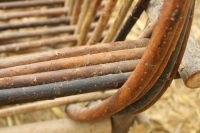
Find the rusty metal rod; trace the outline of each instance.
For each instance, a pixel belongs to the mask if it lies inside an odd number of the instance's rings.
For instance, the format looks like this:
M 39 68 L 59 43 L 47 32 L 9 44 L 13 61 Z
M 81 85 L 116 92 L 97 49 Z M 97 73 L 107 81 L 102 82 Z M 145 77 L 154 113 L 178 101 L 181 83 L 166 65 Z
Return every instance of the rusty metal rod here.
M 0 52 L 15 52 L 21 50 L 23 50 L 33 48 L 37 48 L 43 46 L 51 46 L 62 43 L 75 42 L 79 39 L 79 35 L 78 34 L 74 34 L 72 35 L 67 35 L 63 36 L 55 37 L 44 39 L 34 41 L 24 42 L 14 43 L 10 44 L 0 45 Z M 103 32 L 102 37 L 105 36 L 106 32 L 105 30 L 104 33 Z M 91 34 L 89 31 L 88 36 L 88 37 L 92 35 Z
M 80 32 L 80 28 L 81 30 L 82 23 L 86 15 L 91 3 L 91 0 L 84 0 L 81 8 L 81 12 L 79 16 L 77 24 L 77 28 L 75 29 L 74 34 L 79 34 Z
M 122 24 L 125 18 L 127 13 L 131 6 L 134 0 L 123 0 L 121 3 L 120 8 L 115 19 L 113 23 L 109 29 L 107 34 L 102 41 L 103 43 L 112 42 L 112 41 L 115 37 L 117 33 L 121 27 Z
M 79 40 L 78 40 L 76 45 L 81 46 L 85 44 L 87 39 L 87 35 L 89 28 L 91 24 L 94 20 L 97 12 L 99 8 L 102 1 L 103 0 L 93 0 L 92 3 L 91 3 L 86 15 L 86 16 L 83 21 L 82 24 L 81 29 L 80 36 Z
M 0 31 L 4 30 L 13 29 L 23 28 L 32 27 L 40 26 L 49 25 L 53 25 L 64 24 L 68 25 L 70 21 L 71 17 L 69 16 L 65 17 L 51 18 L 50 18 L 42 20 L 35 21 L 31 22 L 25 22 L 15 23 L 1 24 L 0 27 Z M 99 16 L 100 18 L 101 12 L 98 12 L 95 18 L 95 21 L 98 20 Z
M 17 18 L 29 17 L 36 16 L 53 16 L 57 15 L 66 14 L 68 13 L 68 8 L 58 7 L 60 8 L 54 8 L 42 10 L 37 10 L 23 11 L 17 12 L 5 13 L 0 15 L 0 20 L 5 20 Z
M 0 3 L 0 9 L 5 9 L 20 8 L 26 7 L 39 6 L 51 5 L 58 4 L 64 4 L 64 1 L 66 0 L 41 0 L 43 1 L 39 0 L 35 0 L 33 1 L 20 1 L 6 2 Z
M 121 29 L 116 38 L 115 41 L 120 41 L 125 40 L 126 37 L 136 22 L 139 18 L 142 13 L 147 7 L 150 1 L 151 0 L 139 0 L 136 5 L 132 11 L 130 15 Z
M 98 21 L 98 23 L 95 29 L 94 30 L 94 31 L 88 41 L 86 45 L 93 45 L 97 43 L 98 43 L 101 38 L 101 36 L 106 27 L 107 24 L 111 16 L 113 10 L 118 0 L 108 0 L 108 1 L 105 7 L 104 8 L 104 9 L 101 16 L 100 17 Z
M 66 48 L 50 51 L 39 53 L 35 53 L 24 55 L 19 55 L 15 57 L 9 57 L 1 59 L 0 60 L 0 69 L 5 68 L 11 67 L 28 64 L 46 61 L 58 59 L 62 58 L 66 58 L 78 56 L 81 56 L 89 54 L 94 54 L 104 52 L 114 51 L 118 50 L 135 48 L 144 47 L 146 47 L 149 39 L 143 38 L 144 39 L 139 39 L 137 40 L 120 42 L 106 43 L 98 45 L 92 46 L 86 46 L 71 48 Z
M 70 25 L 74 25 L 78 23 L 77 22 L 79 17 L 79 15 L 81 11 L 81 6 L 83 2 L 83 0 L 73 0 L 75 1 L 72 14 L 70 22 Z
M 128 61 L 123 61 L 112 63 L 102 64 L 84 67 L 80 67 L 71 69 L 67 69 L 55 71 L 46 72 L 31 74 L 18 76 L 10 77 L 0 78 L 0 89 L 4 89 L 22 87 L 31 86 L 44 84 L 58 82 L 65 81 L 69 81 L 77 79 L 81 79 L 86 78 L 100 76 L 104 75 L 121 73 L 126 72 L 132 72 L 135 68 L 139 61 L 140 60 L 130 60 Z
M 22 75 L 26 74 L 30 74 L 42 72 L 59 70 L 63 69 L 67 69 L 71 68 L 87 66 L 100 64 L 109 63 L 127 60 L 140 59 L 142 56 L 146 48 L 138 48 L 136 49 L 132 49 L 122 50 L 107 52 L 81 56 L 68 58 L 64 58 L 55 60 L 47 61 L 36 63 L 19 66 L 12 67 L 3 69 L 0 69 L 0 78 L 5 77 Z
M 42 29 L 29 30 L 25 32 L 24 31 L 22 32 L 14 32 L 5 34 L 1 34 L 0 36 L 0 40 L 7 40 L 19 38 L 31 37 L 36 36 L 48 35 L 53 34 L 63 33 L 65 32 L 70 33 L 74 33 L 72 32 L 76 29 L 76 25 L 66 25 L 68 26 L 63 26 L 53 27 Z M 97 23 L 98 22 L 93 22 L 91 25 L 90 30 L 92 30 L 96 27 Z M 106 26 L 109 27 L 111 24 L 110 23 Z
M 60 97 L 74 95 L 85 93 L 99 91 L 103 91 L 118 88 L 123 85 L 123 84 L 127 79 L 130 76 L 131 72 L 127 72 L 129 73 L 114 74 L 110 74 L 110 75 L 96 77 L 83 79 L 70 81 L 60 82 L 35 86 L 25 87 L 20 88 L 8 89 L 0 90 L 0 104 L 1 106 L 13 104 L 25 103 L 34 101 L 45 100 L 56 99 L 54 98 Z
M 26 42 L 13 43 L 11 44 L 0 45 L 0 52 L 13 52 L 21 50 L 33 48 L 37 48 L 43 46 L 51 46 L 62 43 L 73 42 L 77 41 L 79 37 L 79 35 L 75 34 L 77 35 L 67 35 L 63 36 L 55 37 L 44 39 L 32 41 Z
M 30 22 L 22 22 L 14 23 L 10 23 L 6 24 L 8 23 L 2 24 L 0 26 L 0 31 L 4 30 L 13 29 L 23 28 L 32 27 L 40 26 L 49 25 L 54 25 L 63 24 L 67 24 L 65 25 L 69 24 L 71 17 L 69 16 L 66 17 L 52 18 L 41 20 Z

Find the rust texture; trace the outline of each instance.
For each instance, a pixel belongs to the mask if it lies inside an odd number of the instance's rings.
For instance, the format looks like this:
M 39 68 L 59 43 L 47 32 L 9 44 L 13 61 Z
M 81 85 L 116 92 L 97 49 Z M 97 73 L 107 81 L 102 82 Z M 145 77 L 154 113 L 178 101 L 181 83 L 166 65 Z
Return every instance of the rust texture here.
M 88 46 L 84 46 L 80 47 L 72 48 L 67 49 L 67 48 L 55 50 L 53 51 L 44 52 L 35 54 L 21 55 L 14 57 L 7 57 L 9 58 L 0 59 L 0 67 L 1 69 L 4 68 L 12 67 L 22 65 L 40 62 L 58 59 L 63 58 L 67 58 L 72 57 L 85 55 L 90 54 L 94 54 L 104 52 L 114 51 L 118 50 L 135 48 L 144 47 L 146 47 L 148 43 L 148 39 L 137 39 L 139 40 L 131 41 L 117 42 L 101 44 L 102 45 Z
M 183 57 L 184 51 L 186 47 L 190 32 L 192 23 L 192 19 L 194 12 L 195 1 L 193 1 L 193 5 L 192 9 L 193 7 L 191 14 L 189 22 L 185 36 L 185 39 L 184 37 L 182 48 L 180 52 L 176 63 L 174 69 L 173 69 L 171 74 L 167 82 L 158 96 L 152 101 L 151 102 L 150 104 L 141 110 L 139 111 L 142 112 L 149 108 L 158 101 L 165 92 L 170 85 L 177 72 L 178 68 L 180 65 L 182 57 Z
M 10 77 L 0 78 L 0 89 L 14 88 L 19 87 L 23 87 L 32 85 L 38 85 L 57 82 L 63 81 L 67 81 L 92 77 L 100 76 L 104 75 L 121 73 L 126 72 L 130 72 L 134 70 L 139 61 L 140 60 L 131 60 L 129 61 L 123 61 L 119 62 L 111 63 L 96 65 L 85 67 L 76 68 L 72 69 L 66 69 L 58 71 L 43 72 L 41 73 L 30 74 L 19 76 Z
M 41 62 L 39 63 L 28 64 L 26 65 L 18 66 L 2 69 L 0 69 L 0 76 L 1 78 L 4 77 L 14 76 L 26 74 L 30 74 L 42 72 L 59 70 L 85 66 L 95 65 L 100 64 L 116 62 L 126 60 L 140 59 L 146 48 L 140 48 L 136 49 L 131 49 L 123 50 L 108 52 L 101 53 L 89 55 L 79 56 L 77 57 L 65 58 L 54 60 Z
M 170 37 L 173 38 L 171 43 L 172 43 L 171 47 L 169 47 L 168 53 L 164 58 L 164 59 L 157 72 L 149 83 L 148 85 L 142 92 L 139 96 L 138 98 L 140 98 L 151 89 L 151 88 L 156 82 L 160 76 L 163 72 L 164 69 L 162 68 L 165 68 L 167 64 L 168 63 L 174 49 L 175 49 L 176 43 L 178 46 L 178 43 L 177 43 L 185 23 L 186 17 L 189 10 L 190 2 L 189 4 L 188 2 L 189 6 L 188 5 L 181 7 L 183 8 L 179 10 L 181 11 L 176 10 L 177 15 L 174 15 L 174 20 L 175 22 L 175 19 L 180 19 L 178 18 L 182 17 L 182 21 L 178 21 L 176 27 L 175 26 L 174 29 L 176 28 L 176 32 L 175 30 L 174 33 L 169 31 L 169 35 L 170 34 L 174 37 Z M 171 18 L 172 19 L 173 21 L 173 18 Z M 176 57 L 175 55 L 174 58 Z M 179 53 L 178 51 L 177 53 Z M 184 34 L 183 35 L 184 37 Z
M 86 45 L 93 45 L 97 43 L 97 41 L 98 43 L 101 37 L 101 35 L 105 29 L 106 26 L 111 16 L 113 10 L 118 0 L 108 0 L 108 1 L 105 7 L 104 8 L 104 9 L 100 18 L 98 21 L 98 23 L 94 31 L 91 36 Z
M 158 80 L 151 89 L 151 90 L 147 92 L 144 96 L 121 111 L 116 114 L 121 114 L 136 113 L 144 111 L 144 110 L 149 108 L 152 104 L 151 102 L 155 103 L 165 91 L 168 87 L 175 76 L 177 71 L 178 66 L 180 65 L 180 61 L 183 55 L 183 51 L 185 51 L 185 47 L 187 43 L 188 35 L 188 34 L 190 31 L 191 26 L 191 22 L 192 22 L 190 18 L 193 13 L 191 13 L 191 9 L 188 14 L 187 21 L 186 21 L 181 34 L 175 50 L 174 50 L 172 55 L 165 69 L 162 74 L 159 78 Z M 191 8 L 192 7 L 195 5 L 191 4 Z
M 120 88 L 130 75 L 132 73 L 130 72 L 126 72 L 128 73 L 112 74 L 108 75 L 82 79 L 70 81 L 59 82 L 34 86 L 25 87 L 8 89 L 0 90 L 0 104 L 1 106 L 13 104 L 25 103 L 34 101 L 45 100 L 56 99 L 54 98 L 60 97 L 80 94 L 85 93 L 100 91 L 103 91 Z

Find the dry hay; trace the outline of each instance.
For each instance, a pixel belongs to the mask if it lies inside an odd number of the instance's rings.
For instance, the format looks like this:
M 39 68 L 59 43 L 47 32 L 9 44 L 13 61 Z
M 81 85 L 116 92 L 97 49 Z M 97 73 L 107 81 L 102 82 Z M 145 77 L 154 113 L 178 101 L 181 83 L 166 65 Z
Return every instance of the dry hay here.
M 180 78 L 179 80 L 174 80 L 171 85 L 166 92 L 158 102 L 145 112 L 151 121 L 151 125 L 139 125 L 136 123 L 130 128 L 129 133 L 138 132 L 143 133 L 141 132 L 162 133 L 200 133 L 200 105 L 199 107 L 200 99 L 200 89 L 190 89 L 186 87 Z M 42 121 L 63 118 L 67 117 L 64 111 L 64 106 L 60 107 L 56 107 L 46 110 L 33 112 L 31 113 L 12 116 L 4 118 L 0 118 L 0 127 L 11 126 L 18 125 L 26 123 Z M 200 0 L 196 0 L 196 3 L 194 19 L 192 27 L 192 32 L 200 44 L 200 35 L 199 31 L 200 27 Z M 135 39 L 141 32 L 146 22 L 146 17 L 144 13 L 132 30 L 127 39 Z M 51 49 L 52 48 L 47 48 L 43 50 Z M 13 55 L 11 52 L 9 55 Z M 35 18 L 30 18 L 33 19 Z M 26 21 L 28 20 L 23 20 Z

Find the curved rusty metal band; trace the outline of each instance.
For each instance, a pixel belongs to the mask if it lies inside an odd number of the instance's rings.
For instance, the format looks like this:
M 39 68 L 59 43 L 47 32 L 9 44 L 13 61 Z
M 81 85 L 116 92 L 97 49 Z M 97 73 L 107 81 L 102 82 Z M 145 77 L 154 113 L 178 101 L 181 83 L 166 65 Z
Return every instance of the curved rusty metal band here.
M 128 34 L 139 18 L 142 13 L 147 7 L 150 1 L 151 0 L 139 0 L 132 11 L 125 23 L 117 36 L 115 40 L 116 41 L 121 41 L 125 40 L 125 39 Z
M 185 50 L 187 45 L 187 43 L 190 33 L 192 22 L 192 20 L 194 12 L 195 0 L 191 1 L 193 2 L 191 14 L 188 26 L 186 31 L 185 38 L 184 37 L 182 48 L 180 52 L 177 60 L 175 65 L 169 78 L 167 82 L 160 93 L 159 94 L 152 102 L 142 109 L 139 111 L 135 113 L 137 113 L 142 112 L 149 108 L 161 98 L 161 97 L 165 92 L 171 83 L 175 76 L 177 72 L 178 68 L 180 64 Z
M 107 99 L 101 103 L 88 108 L 81 109 L 76 107 L 78 106 L 72 105 L 68 106 L 67 111 L 68 115 L 73 118 L 77 120 L 84 121 L 89 121 L 96 120 L 102 118 L 107 117 L 119 111 L 124 108 L 128 105 L 132 103 L 140 94 L 143 90 L 148 84 L 152 78 L 157 72 L 157 70 L 163 71 L 164 68 L 160 69 L 159 67 L 167 54 L 171 55 L 168 51 L 170 47 L 175 48 L 175 44 L 171 43 L 173 38 L 170 37 L 175 34 L 177 25 L 180 20 L 176 17 L 179 15 L 180 11 L 184 5 L 187 5 L 189 1 L 173 0 L 165 0 L 161 12 L 161 14 L 158 19 L 158 22 L 153 33 L 147 49 L 144 54 L 141 61 L 138 65 L 135 70 L 126 82 L 119 90 L 116 94 L 111 97 Z
M 181 34 L 179 39 L 175 50 L 174 50 L 172 55 L 165 69 L 160 77 L 156 83 L 151 89 L 150 91 L 145 94 L 142 98 L 128 106 L 121 111 L 116 114 L 117 115 L 133 113 L 141 112 L 139 111 L 141 110 L 145 111 L 142 109 L 146 107 L 153 101 L 154 101 L 159 94 L 165 86 L 169 77 L 171 78 L 169 79 L 173 79 L 170 74 L 171 74 L 174 68 L 176 61 L 178 58 L 181 48 L 182 50 L 182 46 L 184 47 L 184 44 L 182 44 L 187 42 L 187 39 L 185 42 L 185 38 L 188 38 L 188 34 L 186 33 L 188 28 L 191 28 L 191 25 L 189 21 L 192 14 L 191 13 L 193 12 L 191 12 L 193 4 L 191 4 L 191 8 L 189 12 L 188 13 L 187 18 L 185 23 Z M 183 47 L 183 49 L 182 51 L 186 50 Z
M 148 85 L 145 89 L 144 88 L 141 94 L 140 94 L 136 100 L 140 99 L 143 96 L 151 89 L 161 75 L 169 60 L 171 55 L 175 48 L 175 46 L 177 43 L 183 28 L 184 24 L 185 21 L 190 7 L 190 4 L 191 0 L 190 0 L 185 3 L 187 4 L 181 4 L 182 6 L 182 8 L 178 9 L 173 12 L 172 11 L 172 15 L 173 13 L 176 19 L 180 19 L 180 20 L 176 26 L 173 28 L 176 28 L 175 32 L 170 32 L 170 31 L 166 34 L 169 34 L 170 38 L 172 38 L 171 47 L 169 47 L 168 51 L 165 57 L 164 58 L 164 59 L 158 69 L 156 73 L 151 80 Z M 160 45 L 165 45 L 164 41 L 163 40 L 163 44 Z M 171 18 L 169 18 L 173 20 L 175 19 Z M 179 6 L 178 4 L 177 6 Z

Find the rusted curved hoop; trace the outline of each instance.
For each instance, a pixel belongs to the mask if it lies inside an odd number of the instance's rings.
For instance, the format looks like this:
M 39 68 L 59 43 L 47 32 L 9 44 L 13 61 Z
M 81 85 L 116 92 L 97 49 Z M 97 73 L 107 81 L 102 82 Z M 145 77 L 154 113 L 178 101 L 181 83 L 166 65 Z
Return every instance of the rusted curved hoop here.
M 183 6 L 181 10 L 180 8 L 180 11 L 176 10 L 176 11 L 178 15 L 175 17 L 180 18 L 182 18 L 182 20 L 178 22 L 178 25 L 177 25 L 175 33 L 171 35 L 171 38 L 173 38 L 171 43 L 172 43 L 176 44 L 173 46 L 178 45 L 178 41 L 180 37 L 183 27 L 184 29 L 184 25 L 188 12 L 189 12 L 190 4 L 189 2 L 188 5 Z M 151 80 L 148 85 L 142 92 L 138 97 L 137 100 L 143 96 L 151 89 L 163 72 L 164 69 L 169 61 L 169 60 L 171 57 L 172 53 L 175 49 L 175 47 L 170 47 L 168 51 L 168 54 L 165 56 L 163 61 L 157 72 Z M 169 33 L 170 35 L 170 32 Z
M 143 111 L 147 109 L 152 106 L 152 104 L 156 102 L 165 91 L 168 86 L 169 86 L 177 71 L 177 69 L 183 56 L 183 54 L 185 50 L 185 46 L 186 46 L 190 31 L 192 20 L 191 18 L 193 14 L 194 6 L 194 1 L 192 1 L 191 8 L 189 12 L 188 13 L 186 21 L 181 34 L 175 50 L 174 51 L 165 69 L 160 77 L 156 83 L 151 89 L 150 91 L 145 94 L 142 98 L 128 106 L 121 111 L 117 113 L 117 115 L 134 113 L 138 113 Z M 178 62 L 175 61 L 179 60 L 178 61 Z M 161 92 L 161 95 L 160 94 Z
M 167 82 L 163 88 L 160 94 L 152 101 L 151 102 L 151 103 L 136 113 L 142 112 L 149 108 L 150 107 L 160 99 L 160 98 L 165 92 L 171 83 L 177 73 L 177 71 L 181 62 L 184 52 L 186 48 L 187 43 L 190 33 L 192 22 L 192 20 L 194 12 L 195 0 L 193 0 L 193 7 L 190 18 L 189 22 L 185 36 L 184 40 L 183 41 L 183 45 L 178 57 L 178 58 L 175 65 L 169 78 Z
M 182 10 L 181 9 L 186 6 L 186 10 L 188 7 L 189 9 L 190 1 L 173 0 L 165 0 L 161 12 L 161 14 L 158 19 L 158 22 L 153 33 L 147 49 L 144 54 L 140 62 L 135 70 L 123 86 L 119 90 L 116 94 L 101 103 L 88 108 L 81 109 L 76 106 L 72 105 L 68 106 L 67 111 L 68 115 L 73 118 L 77 120 L 84 121 L 89 121 L 96 120 L 102 118 L 107 117 L 119 111 L 134 101 L 148 84 L 154 76 L 156 74 L 161 74 L 163 70 L 165 66 L 161 65 L 164 59 L 167 55 L 168 59 L 164 60 L 168 62 L 170 55 L 171 57 L 171 51 L 169 51 L 169 47 L 175 48 L 175 45 L 178 40 L 172 43 L 173 38 L 170 37 L 174 35 L 179 36 L 181 31 L 181 30 L 177 32 L 176 30 L 180 21 L 179 16 Z M 182 16 L 184 20 L 186 16 Z M 149 89 L 150 86 L 146 87 Z M 160 72 L 156 72 L 159 70 Z M 162 66 L 163 68 L 159 67 Z

